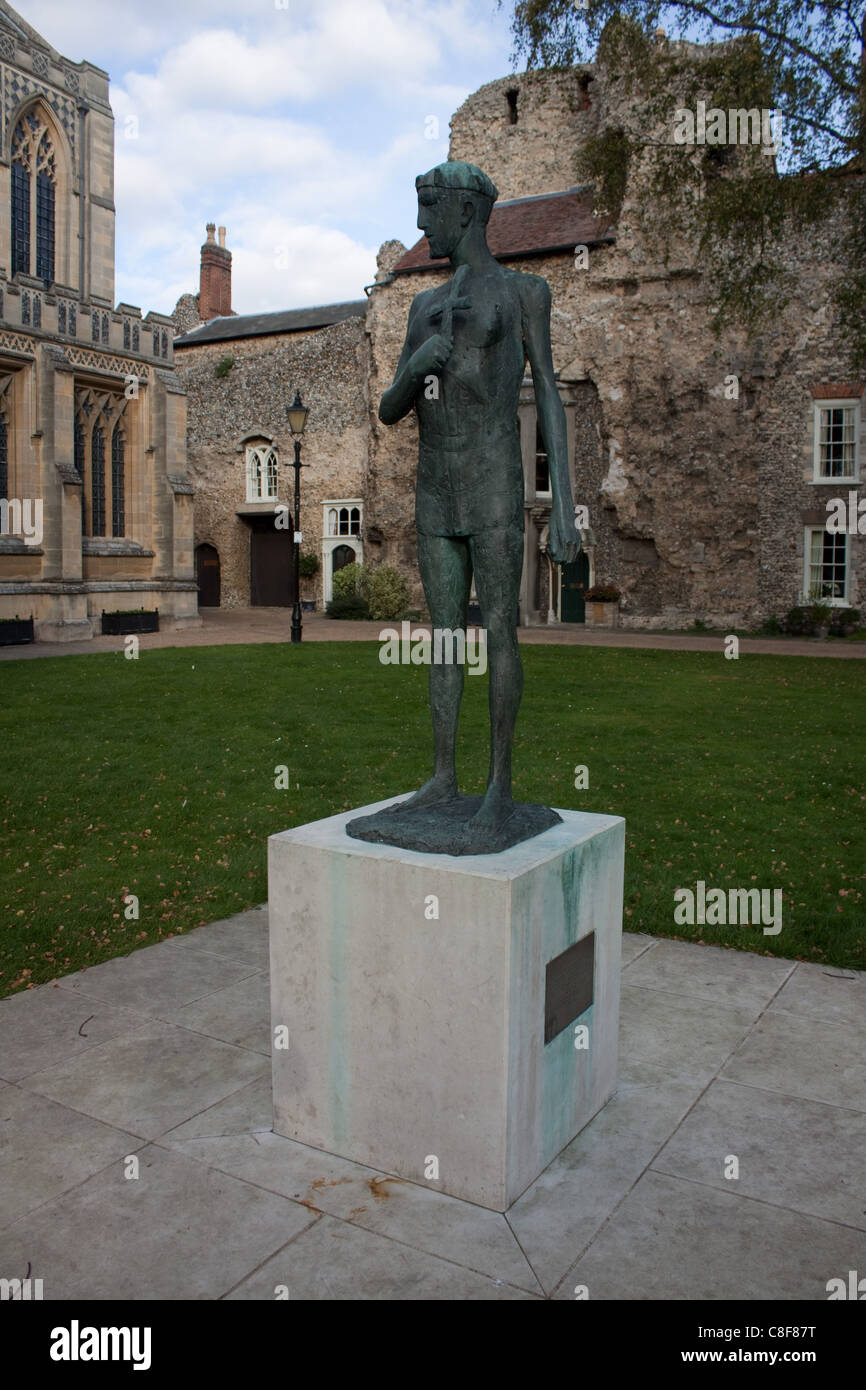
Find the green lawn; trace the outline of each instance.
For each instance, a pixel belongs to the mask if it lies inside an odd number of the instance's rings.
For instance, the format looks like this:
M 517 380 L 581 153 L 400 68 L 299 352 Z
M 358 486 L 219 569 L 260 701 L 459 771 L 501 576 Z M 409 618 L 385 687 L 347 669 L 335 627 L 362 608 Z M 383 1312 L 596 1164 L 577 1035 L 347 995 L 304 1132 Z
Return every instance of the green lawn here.
M 425 668 L 382 667 L 372 642 L 144 650 L 138 662 L 104 654 L 3 663 L 0 721 L 4 759 L 0 861 L 0 996 L 262 903 L 266 897 L 267 834 L 412 789 L 428 774 L 430 747 Z M 728 662 L 721 654 L 532 646 L 523 649 L 526 685 L 514 757 L 517 796 L 557 806 L 620 814 L 627 818 L 626 928 L 863 969 L 866 965 L 863 666 L 857 661 L 751 656 Z M 759 926 L 691 927 L 674 924 L 674 890 L 701 880 L 709 886 L 784 889 L 783 929 L 767 937 Z M 487 680 L 469 677 L 461 727 L 461 788 L 482 790 L 487 766 Z M 589 765 L 589 790 L 574 790 L 574 765 Z M 123 897 L 139 897 L 139 920 L 126 920 Z M 275 790 L 275 767 L 290 769 L 290 790 Z

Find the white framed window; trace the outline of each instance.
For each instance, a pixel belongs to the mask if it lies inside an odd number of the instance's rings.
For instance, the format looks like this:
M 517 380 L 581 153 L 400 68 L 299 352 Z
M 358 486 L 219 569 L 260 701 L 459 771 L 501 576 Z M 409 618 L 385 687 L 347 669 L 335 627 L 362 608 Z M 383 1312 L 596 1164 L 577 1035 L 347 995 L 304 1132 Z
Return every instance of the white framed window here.
M 264 501 L 276 501 L 278 497 L 278 463 L 276 450 L 271 445 L 250 445 L 246 451 L 246 502 L 253 503 Z
M 552 496 L 548 455 L 540 426 L 536 421 L 535 474 L 535 498 L 548 498 Z
M 363 564 L 363 543 L 361 539 L 363 516 L 363 501 L 357 499 L 335 499 L 323 503 L 322 560 L 323 584 L 323 599 L 326 604 L 333 595 L 332 583 L 335 569 L 353 560 Z
M 841 480 L 853 481 L 859 479 L 860 447 L 860 401 L 852 398 L 845 400 L 817 400 L 814 404 L 814 482 L 837 482 Z
M 326 514 L 326 529 L 325 533 L 328 537 L 349 536 L 360 536 L 361 522 L 361 509 L 359 505 L 328 506 Z
M 825 602 L 837 607 L 847 605 L 849 568 L 849 555 L 848 536 L 843 532 L 835 533 L 819 528 L 807 528 L 805 534 L 804 557 L 804 599 L 809 602 Z

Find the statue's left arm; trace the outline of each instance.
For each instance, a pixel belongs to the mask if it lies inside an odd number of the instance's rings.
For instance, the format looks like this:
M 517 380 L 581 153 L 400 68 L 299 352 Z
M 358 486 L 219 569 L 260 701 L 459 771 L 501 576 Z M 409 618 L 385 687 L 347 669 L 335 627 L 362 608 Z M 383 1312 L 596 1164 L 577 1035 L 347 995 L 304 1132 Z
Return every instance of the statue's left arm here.
M 550 331 L 551 293 L 546 280 L 539 276 L 520 274 L 520 288 L 524 344 L 531 368 L 539 423 L 547 452 L 553 500 L 549 534 L 551 559 L 560 564 L 574 562 L 580 550 L 580 539 L 574 523 L 574 511 L 568 463 L 567 432 L 565 414 L 555 380 Z

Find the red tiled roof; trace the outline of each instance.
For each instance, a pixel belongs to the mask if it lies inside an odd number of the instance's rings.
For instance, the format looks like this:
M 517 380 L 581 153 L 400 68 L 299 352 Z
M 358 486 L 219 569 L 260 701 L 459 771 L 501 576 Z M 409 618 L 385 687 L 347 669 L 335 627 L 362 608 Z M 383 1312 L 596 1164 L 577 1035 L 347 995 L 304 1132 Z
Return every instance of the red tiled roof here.
M 497 203 L 493 208 L 488 226 L 488 244 L 493 255 L 500 260 L 557 251 L 571 250 L 578 245 L 591 245 L 614 240 L 614 228 L 609 219 L 593 216 L 593 190 L 575 189 L 563 192 Z M 427 237 L 423 237 L 394 265 L 393 274 L 399 274 L 442 267 L 449 263 L 444 259 L 430 260 Z
M 811 388 L 811 394 L 814 399 L 849 399 L 861 396 L 866 388 L 866 383 L 838 383 L 836 384 L 828 384 L 816 385 Z

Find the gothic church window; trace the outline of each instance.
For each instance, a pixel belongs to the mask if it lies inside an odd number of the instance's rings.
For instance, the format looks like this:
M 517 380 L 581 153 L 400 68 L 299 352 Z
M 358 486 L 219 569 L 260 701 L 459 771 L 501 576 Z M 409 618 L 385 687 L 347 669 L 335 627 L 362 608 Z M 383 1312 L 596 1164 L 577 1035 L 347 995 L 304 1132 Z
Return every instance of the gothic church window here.
M 76 419 L 74 427 L 74 466 L 80 477 L 82 486 L 81 495 L 81 517 L 82 535 L 86 534 L 86 480 L 85 457 L 85 441 L 84 430 L 81 422 Z
M 55 280 L 55 190 L 56 174 L 54 153 L 47 131 L 41 139 L 37 155 L 38 167 L 36 182 L 36 276 L 44 281 L 47 286 Z
M 94 425 L 91 437 L 91 535 L 96 536 L 105 536 L 105 438 L 102 426 L 98 422 Z
M 12 270 L 14 274 L 20 271 L 29 275 L 30 259 L 30 175 L 21 162 L 14 162 L 12 166 Z
M 67 313 L 65 301 L 60 301 L 58 305 L 58 331 L 61 335 L 66 333 Z
M 56 188 L 57 180 L 56 157 L 50 133 L 33 108 L 19 120 L 12 138 L 11 202 L 12 272 L 33 273 L 33 248 L 35 243 L 35 274 L 48 286 L 55 280 L 56 228 Z M 35 177 L 35 200 L 31 197 Z
M 8 424 L 4 406 L 0 406 L 0 498 L 8 498 L 9 482 L 8 451 Z
M 82 484 L 82 535 L 123 537 L 126 533 L 125 495 L 126 489 L 126 433 L 122 417 L 127 405 L 126 397 L 113 392 L 103 392 L 88 386 L 78 386 L 75 393 L 74 464 Z
M 122 537 L 125 533 L 125 440 L 119 421 L 115 426 L 112 437 L 112 536 Z
M 34 294 L 33 299 L 33 327 L 41 327 L 42 321 L 42 303 L 40 295 Z
M 27 291 L 23 291 L 21 298 L 21 322 L 23 326 L 30 326 L 31 320 L 31 302 L 30 295 Z

